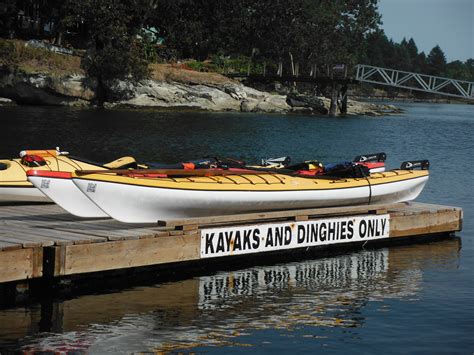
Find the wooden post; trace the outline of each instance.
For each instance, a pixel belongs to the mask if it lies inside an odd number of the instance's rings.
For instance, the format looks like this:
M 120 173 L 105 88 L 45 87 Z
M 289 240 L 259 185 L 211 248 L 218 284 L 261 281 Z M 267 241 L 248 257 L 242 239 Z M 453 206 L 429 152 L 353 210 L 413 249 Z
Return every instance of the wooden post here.
M 330 104 L 329 113 L 328 113 L 330 117 L 336 117 L 337 115 L 337 104 L 338 96 L 339 92 L 335 82 L 332 82 L 331 91 L 331 102 Z
M 344 85 L 341 89 L 341 106 L 340 111 L 341 115 L 346 115 L 347 113 L 347 91 L 348 89 L 347 85 Z
M 281 78 L 283 70 L 283 65 L 281 61 L 279 63 L 277 75 L 279 75 Z
M 291 67 L 291 71 L 293 76 L 295 76 L 295 67 L 293 59 L 293 56 L 291 52 L 289 52 Z
M 248 62 L 247 75 L 250 76 L 250 74 L 251 62 L 250 61 Z
M 264 61 L 263 64 L 263 76 L 266 76 L 266 61 Z

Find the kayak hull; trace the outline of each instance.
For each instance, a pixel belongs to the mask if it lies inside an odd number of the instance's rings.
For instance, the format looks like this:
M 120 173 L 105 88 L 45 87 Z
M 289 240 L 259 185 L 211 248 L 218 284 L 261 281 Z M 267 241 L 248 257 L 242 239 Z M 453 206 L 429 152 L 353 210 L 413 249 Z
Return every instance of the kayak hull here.
M 73 182 L 83 193 L 106 213 L 116 220 L 127 223 L 155 223 L 160 220 L 243 213 L 291 209 L 327 207 L 368 204 L 375 203 L 392 203 L 411 200 L 415 199 L 422 190 L 428 179 L 428 174 L 403 180 L 384 183 L 377 182 L 371 187 L 365 179 L 348 179 L 353 181 L 343 180 L 344 187 L 335 186 L 338 182 L 325 182 L 325 188 L 297 189 L 286 188 L 286 190 L 279 186 L 272 190 L 272 186 L 264 186 L 265 190 L 224 190 L 220 185 L 221 190 L 183 188 L 174 188 L 155 186 L 145 186 L 147 179 L 139 179 L 143 185 L 134 184 L 132 178 L 121 178 L 110 181 L 103 177 L 95 178 L 74 176 Z M 309 179 L 310 183 L 315 180 Z
M 15 202 L 52 202 L 52 200 L 50 199 L 32 185 L 25 185 L 11 186 L 0 186 L 0 203 Z
M 73 180 L 79 189 L 91 199 L 95 204 L 99 206 L 111 217 L 119 221 L 127 223 L 155 223 L 159 220 L 231 214 L 250 212 L 317 207 L 337 206 L 341 204 L 348 205 L 368 203 L 368 187 L 357 188 L 352 191 L 351 197 L 344 196 L 342 191 L 308 193 L 307 191 L 257 192 L 223 191 L 216 193 L 210 193 L 206 191 L 175 190 L 128 185 L 124 186 L 118 186 L 112 183 L 96 182 L 95 192 L 91 192 L 91 188 L 88 182 L 84 180 Z
M 96 169 L 103 170 L 125 166 L 132 164 L 136 161 L 131 157 L 123 157 L 103 166 L 76 158 L 72 158 L 56 150 L 31 150 L 22 152 L 28 155 L 34 154 L 42 159 L 40 166 L 30 166 L 22 161 L 22 159 L 10 159 L 0 160 L 0 202 L 4 203 L 21 201 L 24 202 L 53 202 L 48 197 L 34 187 L 27 179 L 27 171 L 52 172 L 56 172 L 60 171 L 67 172 L 71 172 L 77 170 L 83 170 Z
M 54 202 L 65 210 L 73 215 L 84 218 L 107 218 L 110 216 L 104 212 L 76 187 L 71 178 L 71 174 L 67 173 L 61 173 L 49 174 L 50 176 L 33 175 L 29 173 L 28 176 L 28 180 L 42 193 L 47 196 L 50 200 Z M 62 175 L 62 177 L 55 177 L 54 175 Z

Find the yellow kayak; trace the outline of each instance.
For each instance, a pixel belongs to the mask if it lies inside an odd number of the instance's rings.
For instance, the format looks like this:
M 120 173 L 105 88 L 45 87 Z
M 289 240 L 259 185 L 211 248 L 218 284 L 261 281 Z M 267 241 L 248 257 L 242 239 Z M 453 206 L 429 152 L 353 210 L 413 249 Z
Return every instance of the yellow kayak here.
M 373 173 L 366 177 L 354 178 L 304 177 L 274 172 L 262 172 L 239 170 L 228 170 L 220 173 L 192 172 L 173 171 L 167 175 L 153 174 L 153 171 L 125 171 L 119 175 L 111 172 L 72 173 L 71 177 L 75 185 L 102 210 L 113 218 L 123 222 L 134 223 L 153 223 L 160 219 L 169 219 L 274 210 L 383 203 L 390 203 L 413 200 L 420 194 L 429 177 L 429 170 L 416 170 L 398 169 L 380 173 Z
M 0 160 L 0 202 L 29 201 L 33 202 L 50 201 L 42 192 L 34 187 L 27 179 L 26 173 L 28 170 L 51 171 L 59 171 L 72 172 L 78 170 L 96 169 L 101 170 L 123 168 L 136 168 L 137 164 L 134 158 L 130 157 L 123 157 L 107 164 L 102 165 L 85 161 L 78 158 L 69 156 L 67 152 L 62 152 L 57 149 L 51 149 L 47 150 L 27 150 L 20 152 L 20 158 L 16 159 L 8 159 Z

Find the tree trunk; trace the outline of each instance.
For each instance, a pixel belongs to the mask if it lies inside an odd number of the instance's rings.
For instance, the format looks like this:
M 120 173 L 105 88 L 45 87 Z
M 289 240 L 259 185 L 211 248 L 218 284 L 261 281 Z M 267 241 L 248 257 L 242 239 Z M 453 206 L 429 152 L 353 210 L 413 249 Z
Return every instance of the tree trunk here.
M 348 88 L 347 85 L 344 85 L 341 89 L 341 105 L 340 109 L 341 115 L 346 115 L 347 113 L 347 99 L 348 101 L 347 92 Z
M 104 102 L 106 102 L 107 98 L 107 91 L 104 83 L 102 79 L 103 78 L 99 76 L 98 78 L 97 76 L 97 86 L 95 99 L 96 103 L 99 107 L 103 107 L 104 106 Z
M 291 67 L 292 75 L 295 76 L 295 68 L 293 58 L 293 56 L 291 52 L 289 52 L 290 59 L 291 63 Z
M 56 35 L 56 45 L 58 46 L 62 46 L 63 34 L 65 33 L 61 30 L 59 30 Z
M 337 103 L 339 91 L 335 82 L 332 83 L 331 92 L 331 101 L 328 115 L 331 117 L 336 117 L 337 115 Z

